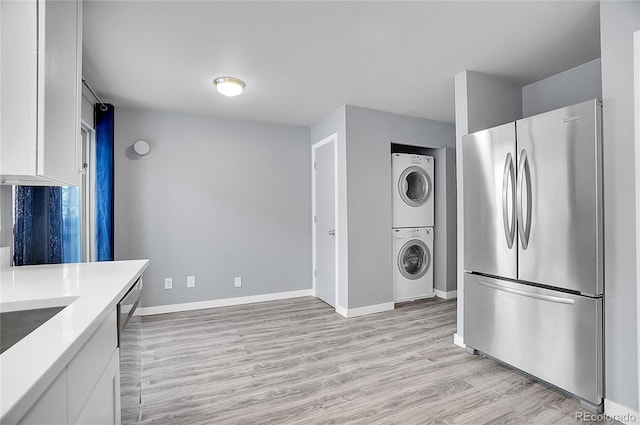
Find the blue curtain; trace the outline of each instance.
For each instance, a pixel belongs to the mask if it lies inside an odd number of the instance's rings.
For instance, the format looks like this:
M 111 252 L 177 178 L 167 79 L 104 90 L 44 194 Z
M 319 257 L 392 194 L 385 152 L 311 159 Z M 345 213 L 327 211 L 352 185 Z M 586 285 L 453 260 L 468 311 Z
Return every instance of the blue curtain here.
M 114 209 L 114 106 L 109 104 L 104 105 L 96 104 L 94 108 L 95 118 L 96 140 L 96 236 L 97 253 L 96 257 L 97 261 L 110 261 L 114 259 L 114 229 L 113 225 Z
M 15 201 L 14 260 L 15 266 L 26 265 L 61 263 L 63 259 L 63 246 L 62 187 L 44 187 L 16 186 Z

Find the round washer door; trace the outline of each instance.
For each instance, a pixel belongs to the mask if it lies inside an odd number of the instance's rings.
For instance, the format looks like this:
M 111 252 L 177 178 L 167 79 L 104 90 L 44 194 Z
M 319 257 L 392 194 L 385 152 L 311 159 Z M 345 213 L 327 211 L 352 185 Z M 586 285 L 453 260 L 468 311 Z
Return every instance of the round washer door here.
M 408 205 L 414 207 L 418 207 L 424 205 L 431 194 L 432 188 L 432 183 L 430 177 L 423 168 L 416 166 L 412 166 L 405 169 L 400 176 L 398 182 L 398 187 L 399 193 L 403 201 Z
M 418 279 L 425 275 L 430 266 L 431 260 L 431 255 L 429 249 L 423 241 L 417 239 L 413 239 L 405 243 L 399 251 L 397 262 L 400 273 L 406 278 L 412 280 Z

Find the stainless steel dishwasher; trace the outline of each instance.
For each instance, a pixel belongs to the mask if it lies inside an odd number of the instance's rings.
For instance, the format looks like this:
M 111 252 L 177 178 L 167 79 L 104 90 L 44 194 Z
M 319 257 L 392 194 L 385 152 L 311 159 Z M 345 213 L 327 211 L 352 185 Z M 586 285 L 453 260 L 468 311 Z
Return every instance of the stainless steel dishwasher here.
M 138 424 L 141 418 L 142 412 L 141 394 L 142 372 L 141 356 L 142 352 L 142 321 L 141 316 L 135 314 L 142 295 L 142 277 L 138 280 L 118 304 L 118 339 L 120 362 L 121 425 Z

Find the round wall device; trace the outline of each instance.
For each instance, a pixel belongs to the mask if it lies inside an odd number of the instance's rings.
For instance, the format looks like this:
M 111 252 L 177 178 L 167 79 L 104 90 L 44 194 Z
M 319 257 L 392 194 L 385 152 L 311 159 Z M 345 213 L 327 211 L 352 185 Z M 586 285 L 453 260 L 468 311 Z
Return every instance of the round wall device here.
M 133 148 L 136 153 L 141 156 L 145 156 L 148 155 L 151 151 L 151 146 L 148 141 L 143 140 L 139 140 L 134 143 Z

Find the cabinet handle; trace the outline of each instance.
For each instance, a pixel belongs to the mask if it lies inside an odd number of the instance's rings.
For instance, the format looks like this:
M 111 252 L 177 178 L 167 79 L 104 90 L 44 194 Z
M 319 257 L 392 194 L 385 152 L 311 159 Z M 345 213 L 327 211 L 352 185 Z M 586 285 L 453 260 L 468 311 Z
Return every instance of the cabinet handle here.
M 522 290 L 512 288 L 508 287 L 489 281 L 477 278 L 475 280 L 477 284 L 493 289 L 498 290 L 505 292 L 540 300 L 545 301 L 563 304 L 567 304 L 571 305 L 575 304 L 575 300 L 570 298 L 559 297 L 547 295 L 533 293 Z
M 523 149 L 520 156 L 520 161 L 518 173 L 518 177 L 519 181 L 517 191 L 518 202 L 517 204 L 518 226 L 518 231 L 523 250 L 526 250 L 528 247 L 530 236 L 532 219 L 531 215 L 532 211 L 531 176 L 529 162 L 526 150 Z M 527 218 L 526 226 L 524 222 L 523 205 L 523 186 L 526 181 Z
M 516 221 L 515 214 L 516 186 L 514 165 L 511 153 L 508 153 L 505 160 L 505 164 L 503 176 L 502 197 L 503 219 L 504 231 L 508 248 L 511 249 L 514 242 L 516 229 L 515 225 Z M 511 184 L 511 199 L 512 213 L 511 222 L 509 225 L 508 208 L 508 190 L 509 180 Z

